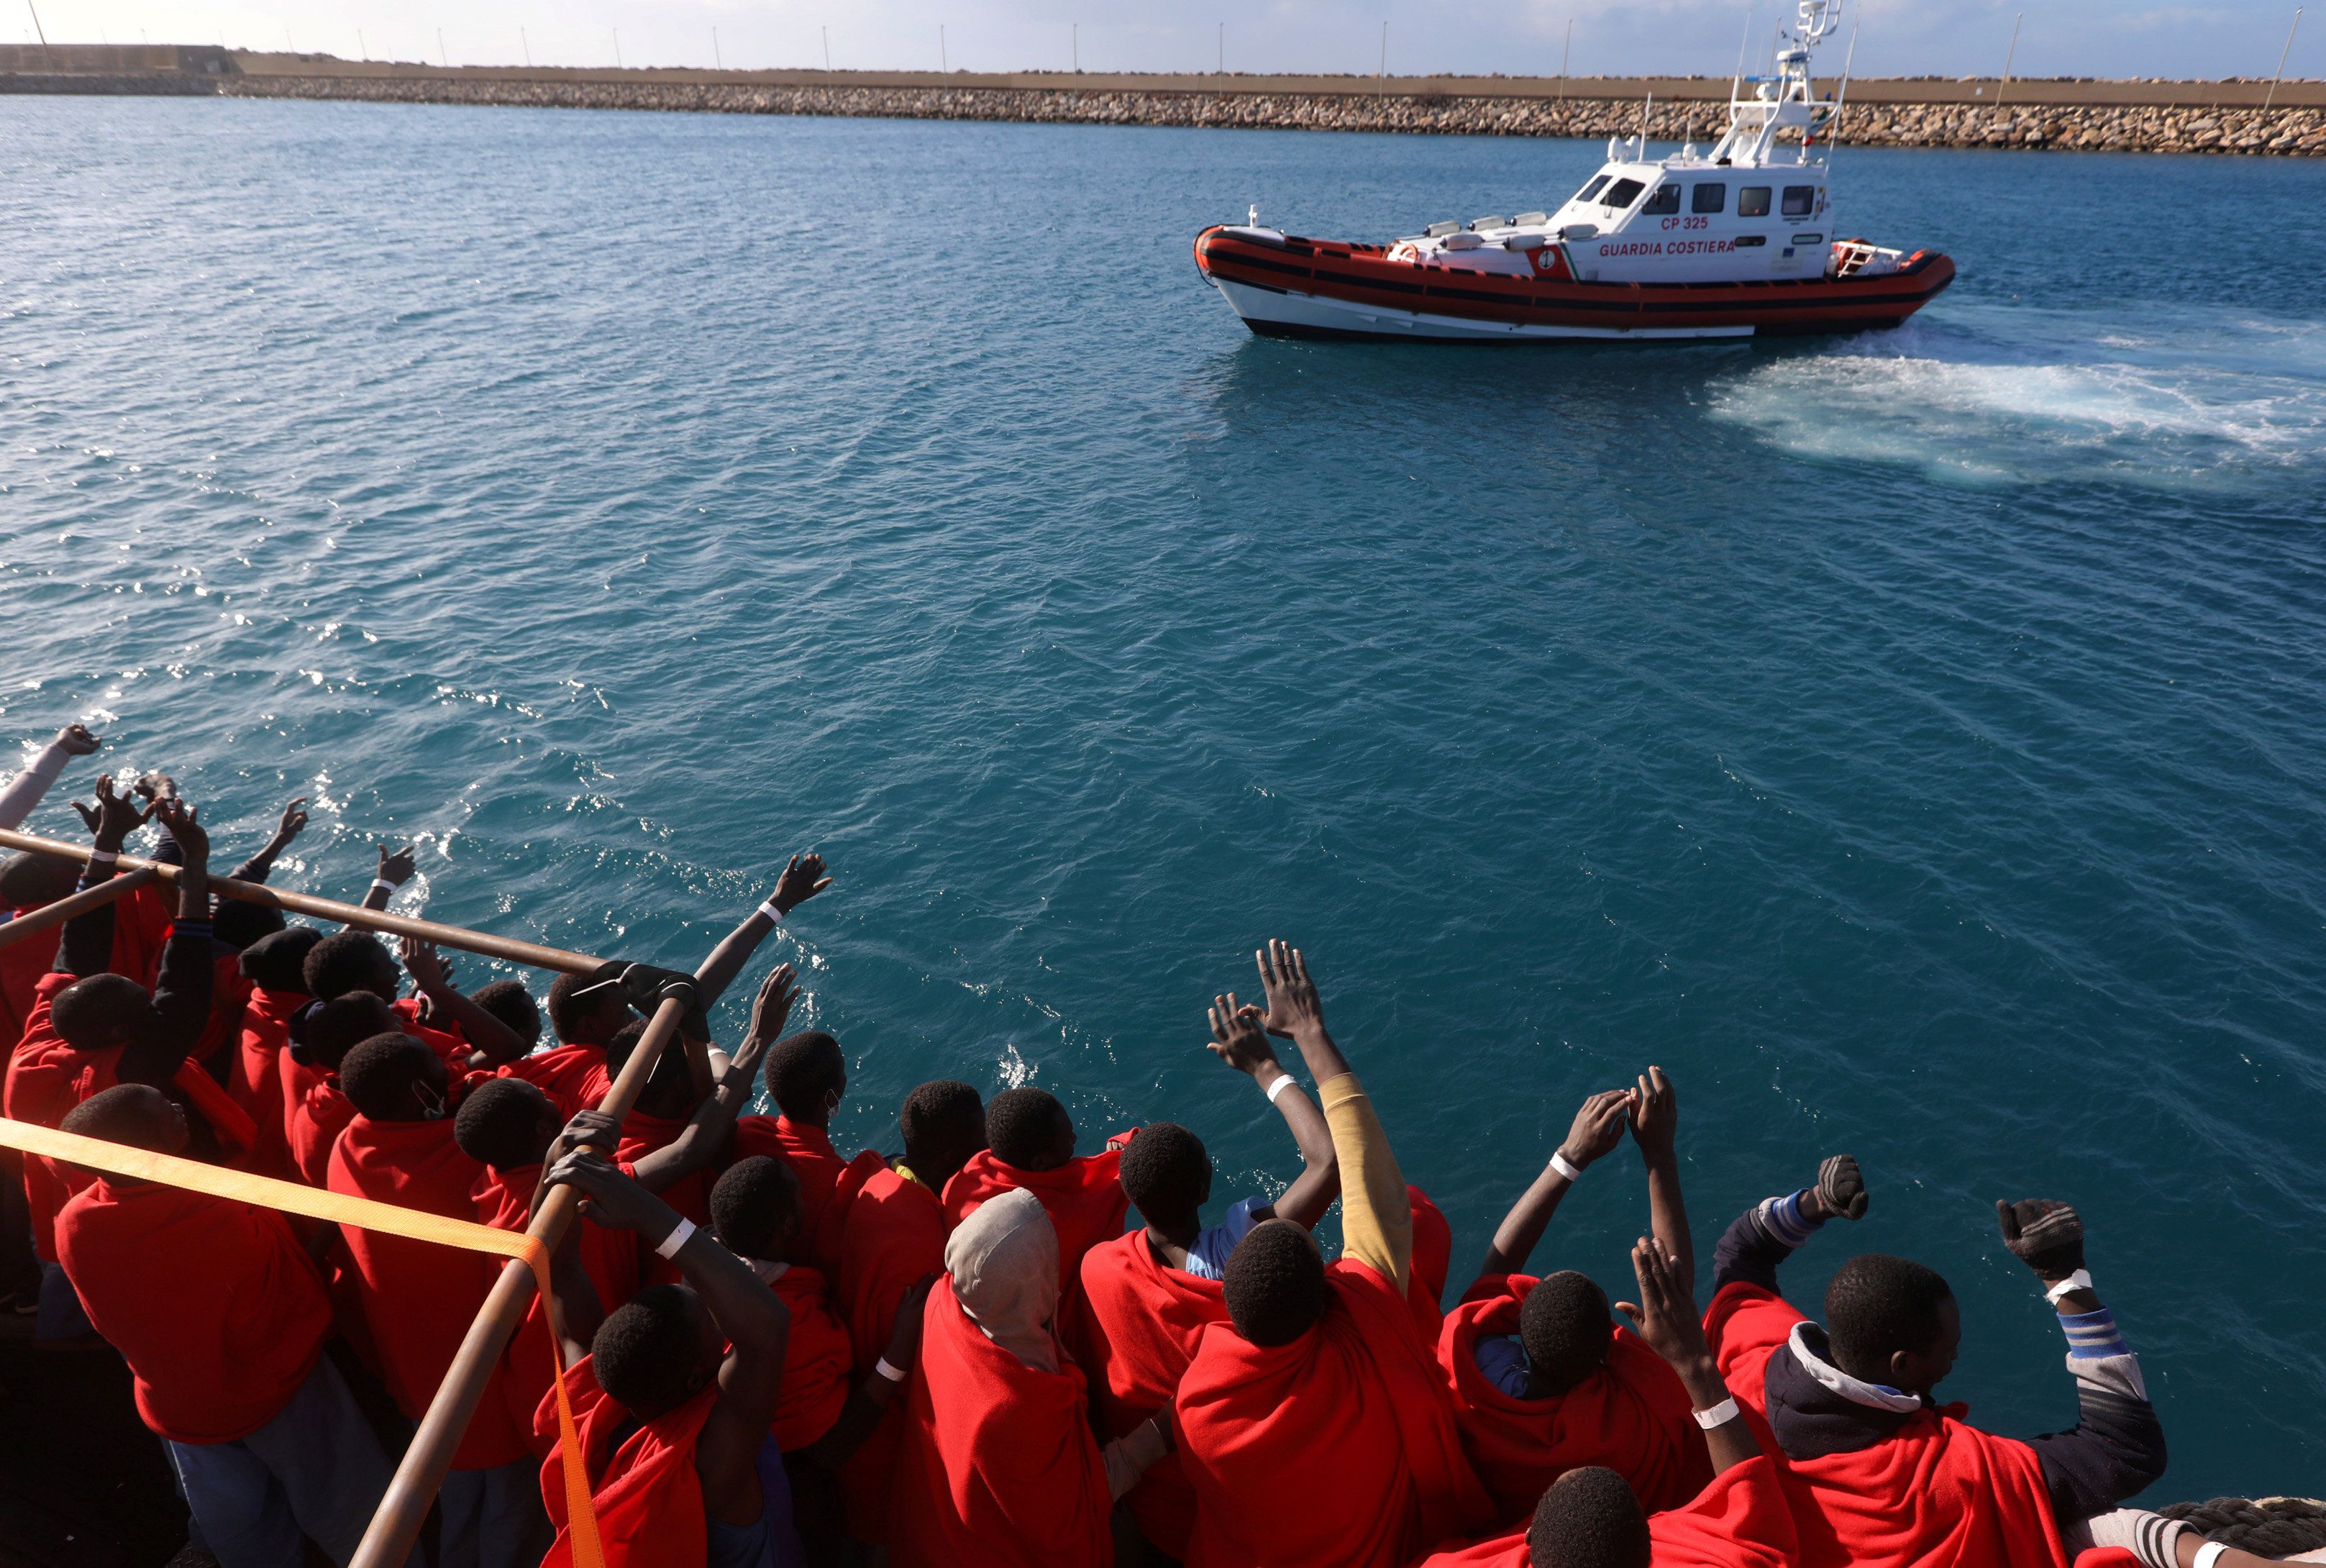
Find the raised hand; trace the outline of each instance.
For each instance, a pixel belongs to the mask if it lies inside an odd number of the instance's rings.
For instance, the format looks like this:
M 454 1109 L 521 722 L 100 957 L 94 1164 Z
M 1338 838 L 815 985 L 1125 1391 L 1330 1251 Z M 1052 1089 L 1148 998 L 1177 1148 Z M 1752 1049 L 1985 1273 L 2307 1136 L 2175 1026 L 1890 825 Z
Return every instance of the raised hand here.
M 1803 1208 L 1811 1218 L 1842 1217 L 1854 1221 L 1865 1216 L 1871 1199 L 1856 1160 L 1848 1153 L 1829 1156 L 1820 1163 L 1817 1182 Z
M 1634 1244 L 1633 1260 L 1640 1297 L 1639 1302 L 1617 1302 L 1614 1309 L 1624 1315 L 1641 1339 L 1664 1360 L 1676 1367 L 1711 1358 L 1709 1346 L 1693 1301 L 1680 1280 L 1676 1261 L 1661 1243 L 1651 1237 L 1642 1237 Z
M 102 740 L 81 723 L 74 723 L 59 731 L 52 743 L 69 757 L 79 757 L 93 754 L 102 746 Z
M 2007 1248 L 2049 1285 L 2068 1278 L 2084 1266 L 2084 1229 L 2077 1211 L 2064 1201 L 2029 1199 L 2014 1204 L 1997 1199 L 1997 1217 Z
M 779 910 L 786 913 L 828 888 L 833 880 L 825 874 L 825 863 L 819 854 L 808 853 L 793 856 L 779 877 L 777 887 L 769 901 Z
M 1626 1125 L 1635 1090 L 1619 1089 L 1593 1094 L 1580 1106 L 1558 1153 L 1579 1170 L 1610 1153 L 1620 1141 Z
M 95 783 L 95 806 L 87 806 L 77 800 L 70 803 L 93 835 L 96 849 L 117 851 L 130 832 L 144 825 L 154 812 L 151 803 L 141 808 L 134 795 L 116 793 L 112 775 L 100 775 Z
M 1281 939 L 1271 939 L 1264 950 L 1256 951 L 1255 957 L 1267 1005 L 1263 1026 L 1269 1034 L 1283 1038 L 1296 1038 L 1305 1030 L 1322 1030 L 1321 1004 L 1317 990 L 1309 975 L 1301 952 Z
M 1240 1005 L 1233 993 L 1217 995 L 1206 1012 L 1213 1038 L 1205 1047 L 1232 1068 L 1254 1077 L 1262 1069 L 1278 1065 L 1273 1048 L 1270 1045 L 1263 1018 L 1258 1009 Z
M 581 1199 L 581 1211 L 604 1227 L 634 1231 L 659 1242 L 674 1229 L 678 1217 L 660 1199 L 593 1149 L 579 1149 L 559 1157 L 545 1176 L 545 1186 L 571 1185 Z
M 898 1371 L 910 1371 L 917 1357 L 922 1338 L 925 1302 L 942 1274 L 934 1271 L 920 1277 L 901 1294 L 890 1339 L 883 1358 Z
M 793 965 L 786 963 L 777 966 L 765 979 L 755 999 L 747 1040 L 766 1044 L 780 1038 L 791 1012 L 800 996 Z
M 300 797 L 292 799 L 284 808 L 274 836 L 277 847 L 286 845 L 297 837 L 309 825 L 310 818 L 305 807 L 307 798 Z
M 417 873 L 414 846 L 406 845 L 392 851 L 386 844 L 377 844 L 376 848 L 379 858 L 376 878 L 401 887 Z
M 197 808 L 189 805 L 173 793 L 158 798 L 149 812 L 176 841 L 182 856 L 181 870 L 201 871 L 207 868 L 210 844 L 207 833 L 199 824 Z
M 151 802 L 178 796 L 178 786 L 173 778 L 159 770 L 149 770 L 136 781 L 134 787 L 135 793 Z
M 592 1150 L 609 1159 L 616 1153 L 620 1139 L 620 1123 L 602 1111 L 586 1109 L 578 1112 L 570 1119 L 555 1138 L 546 1158 L 553 1163 L 564 1155 L 584 1148 Z
M 1631 1132 L 1646 1162 L 1652 1164 L 1673 1159 L 1677 1120 L 1677 1097 L 1670 1078 L 1660 1067 L 1651 1066 L 1647 1074 L 1640 1076 L 1628 1110 Z
M 442 994 L 450 985 L 447 968 L 433 943 L 407 936 L 398 938 L 398 951 L 405 966 L 423 995 L 432 997 Z

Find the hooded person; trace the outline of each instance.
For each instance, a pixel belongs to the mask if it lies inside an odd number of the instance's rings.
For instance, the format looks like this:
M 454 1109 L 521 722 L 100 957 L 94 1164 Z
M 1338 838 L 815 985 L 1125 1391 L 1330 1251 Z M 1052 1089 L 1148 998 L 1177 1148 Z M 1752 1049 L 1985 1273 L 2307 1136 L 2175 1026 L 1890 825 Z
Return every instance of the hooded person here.
M 980 1203 L 1011 1189 L 1032 1191 L 1048 1211 L 1056 1230 L 1069 1300 L 1078 1293 L 1081 1258 L 1093 1247 L 1121 1235 L 1129 1203 L 1119 1181 L 1121 1153 L 1137 1129 L 1114 1135 L 1099 1154 L 1077 1157 L 1075 1124 L 1063 1104 L 1047 1091 L 1028 1086 L 1002 1091 L 986 1107 L 987 1147 L 972 1157 L 943 1190 L 948 1225 L 958 1226 Z
M 470 1084 L 451 1084 L 442 1057 L 424 1042 L 399 1033 L 383 1033 L 349 1049 L 339 1069 L 339 1084 L 356 1112 L 331 1148 L 327 1176 L 330 1190 L 473 1222 L 475 1188 L 485 1168 L 457 1143 L 454 1111 Z M 383 1380 L 400 1411 L 415 1422 L 424 1414 L 499 1272 L 497 1258 L 349 1226 L 341 1227 L 364 1322 L 377 1355 Z M 548 1533 L 535 1488 L 529 1433 L 513 1418 L 499 1367 L 468 1424 L 442 1487 L 442 1568 L 493 1568 L 537 1561 Z
M 1563 1195 L 1584 1171 L 1614 1151 L 1629 1120 L 1646 1162 L 1652 1229 L 1672 1253 L 1692 1291 L 1693 1260 L 1675 1158 L 1676 1095 L 1662 1069 L 1651 1068 L 1633 1090 L 1609 1090 L 1586 1097 L 1559 1150 L 1500 1225 L 1479 1276 L 1442 1325 L 1436 1346 L 1466 1452 L 1494 1500 L 1499 1523 L 1515 1524 L 1531 1513 L 1545 1488 L 1568 1469 L 1605 1466 L 1622 1474 L 1650 1513 L 1674 1508 L 1692 1498 L 1711 1477 L 1704 1436 L 1691 1417 L 1688 1393 L 1670 1366 L 1629 1330 L 1617 1327 L 1599 1285 L 1571 1269 L 1537 1279 L 1521 1272 Z
M 986 1199 L 953 1231 L 945 1245 L 945 1273 L 925 1303 L 920 1372 L 909 1389 L 893 1490 L 890 1561 L 899 1568 L 1110 1568 L 1112 1559 L 1111 1506 L 1168 1446 L 1161 1417 L 1102 1449 L 1092 1435 L 1083 1376 L 1057 1341 L 1060 1253 L 1054 1222 L 1035 1193 L 1013 1190 Z
M 282 1213 L 162 1183 L 100 1173 L 63 1208 L 57 1231 L 60 1260 L 98 1330 L 130 1366 L 138 1415 L 159 1436 L 202 1540 L 227 1564 L 298 1563 L 303 1534 L 340 1563 L 350 1558 L 389 1479 L 390 1463 L 324 1348 L 333 1320 L 322 1279 Z M 150 1086 L 121 1084 L 90 1097 L 65 1117 L 63 1131 L 161 1153 L 182 1154 L 189 1140 L 183 1111 Z
M 2092 1543 L 2127 1546 L 2155 1568 L 2184 1568 L 2194 1538 L 2146 1525 L 2152 1517 L 2119 1506 L 2163 1473 L 2165 1440 L 2135 1357 L 2090 1285 L 2080 1220 L 2069 1206 L 2046 1200 L 1997 1205 L 2005 1246 L 2034 1272 L 2061 1318 L 2080 1418 L 2073 1429 L 2017 1442 L 1968 1424 L 1965 1406 L 1939 1405 L 1932 1391 L 1952 1368 L 1962 1340 L 1959 1308 L 1942 1277 L 1911 1260 L 1870 1254 L 1844 1262 L 1827 1289 L 1823 1328 L 1784 1301 L 1776 1289 L 1779 1265 L 1835 1215 L 1857 1219 L 1869 1199 L 1856 1161 L 1839 1154 L 1824 1162 L 1814 1186 L 1770 1199 L 1742 1214 L 1721 1237 L 1707 1329 L 1729 1389 L 1763 1432 L 1794 1515 L 1802 1568 L 1980 1568 L 2000 1563 L 2065 1568 L 2072 1552 Z
M 1120 1177 L 1125 1194 L 1145 1222 L 1144 1227 L 1093 1247 L 1082 1259 L 1077 1308 L 1068 1317 L 1069 1345 L 1086 1375 L 1098 1432 L 1103 1439 L 1126 1438 L 1168 1406 L 1205 1327 L 1228 1321 L 1221 1275 L 1234 1246 L 1254 1226 L 1279 1218 L 1310 1229 L 1339 1192 L 1339 1175 L 1329 1128 L 1309 1098 L 1279 1063 L 1266 1032 L 1249 1012 L 1225 1022 L 1228 1033 L 1208 1044 L 1213 1053 L 1249 1078 L 1281 1115 L 1305 1161 L 1303 1169 L 1279 1199 L 1252 1194 L 1230 1204 L 1220 1225 L 1205 1227 L 1200 1213 L 1213 1193 L 1213 1162 L 1201 1138 L 1182 1125 L 1164 1122 L 1142 1127 L 1121 1154 Z M 1166 1455 L 1148 1470 L 1122 1502 L 1146 1539 L 1171 1558 L 1184 1557 L 1196 1505 L 1176 1453 Z
M 1327 1267 L 1305 1229 L 1279 1219 L 1254 1227 L 1230 1255 L 1223 1285 L 1230 1322 L 1206 1326 L 1176 1396 L 1181 1461 L 1197 1503 L 1186 1563 L 1198 1568 L 1399 1568 L 1437 1542 L 1473 1535 L 1491 1520 L 1491 1507 L 1461 1448 L 1450 1404 L 1408 1297 L 1412 1223 L 1410 1199 L 1370 1100 L 1324 1027 L 1316 992 L 1300 955 L 1279 941 L 1260 958 L 1269 1032 L 1294 1038 L 1317 1083 L 1343 1179 L 1344 1256 Z M 1218 1039 L 1241 1010 L 1232 994 L 1214 1000 L 1213 1031 Z

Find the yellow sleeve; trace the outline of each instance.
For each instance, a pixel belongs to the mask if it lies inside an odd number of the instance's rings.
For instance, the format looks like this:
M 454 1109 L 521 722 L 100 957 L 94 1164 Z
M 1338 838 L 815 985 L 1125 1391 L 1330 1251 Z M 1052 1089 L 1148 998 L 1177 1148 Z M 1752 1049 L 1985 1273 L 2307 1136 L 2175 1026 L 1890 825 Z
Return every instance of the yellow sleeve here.
M 1344 1256 L 1364 1263 L 1392 1282 L 1400 1293 L 1407 1289 L 1411 1249 L 1411 1210 L 1403 1179 L 1385 1134 L 1355 1075 L 1341 1074 L 1319 1087 L 1319 1097 L 1343 1179 Z

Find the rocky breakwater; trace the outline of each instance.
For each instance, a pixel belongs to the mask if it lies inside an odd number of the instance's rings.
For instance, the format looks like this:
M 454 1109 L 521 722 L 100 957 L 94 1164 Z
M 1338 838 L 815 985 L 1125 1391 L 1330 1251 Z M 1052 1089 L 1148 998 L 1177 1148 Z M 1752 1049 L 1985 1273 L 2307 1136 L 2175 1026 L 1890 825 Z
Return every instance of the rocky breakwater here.
M 218 90 L 229 96 L 502 106 L 1028 122 L 1602 138 L 1635 134 L 1643 127 L 1642 101 L 1394 92 L 1290 93 L 756 84 L 751 82 L 456 76 L 282 75 L 236 76 L 218 82 Z M 2230 108 L 2058 104 L 1989 105 L 1875 103 L 1850 107 L 1840 136 L 1848 145 L 2321 155 L 2326 153 L 2326 107 Z M 1709 142 L 1726 123 L 1723 101 L 1683 98 L 1657 102 L 1644 122 L 1651 140 Z

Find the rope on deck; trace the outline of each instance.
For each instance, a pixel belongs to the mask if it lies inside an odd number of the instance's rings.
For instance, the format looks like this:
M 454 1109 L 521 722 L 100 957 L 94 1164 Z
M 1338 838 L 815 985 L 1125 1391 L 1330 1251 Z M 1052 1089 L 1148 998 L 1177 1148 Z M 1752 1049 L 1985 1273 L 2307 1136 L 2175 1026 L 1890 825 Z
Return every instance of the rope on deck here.
M 2280 1497 L 2257 1499 L 2219 1498 L 2203 1502 L 2170 1505 L 2158 1510 L 2164 1517 L 2184 1521 L 2209 1539 L 2266 1557 L 2282 1558 L 2326 1547 L 2326 1503 L 2309 1498 Z

